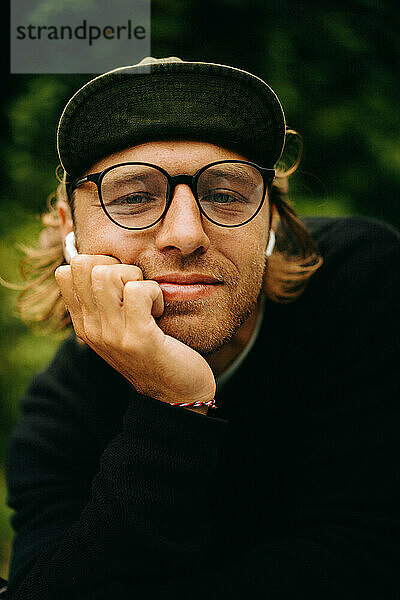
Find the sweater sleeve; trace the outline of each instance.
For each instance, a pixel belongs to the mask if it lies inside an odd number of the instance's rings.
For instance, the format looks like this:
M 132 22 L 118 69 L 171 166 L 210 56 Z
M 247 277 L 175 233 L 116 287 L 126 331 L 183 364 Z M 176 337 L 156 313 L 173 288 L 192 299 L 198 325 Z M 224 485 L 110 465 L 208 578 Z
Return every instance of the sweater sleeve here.
M 210 534 L 206 503 L 204 497 L 208 481 L 215 467 L 218 446 L 227 421 L 172 407 L 132 391 L 121 429 L 104 450 L 98 464 L 89 449 L 96 441 L 90 439 L 67 408 L 72 402 L 62 403 L 63 395 L 72 391 L 52 382 L 54 369 L 36 378 L 23 401 L 23 415 L 11 439 L 7 460 L 8 503 L 14 509 L 13 522 L 15 534 L 9 580 L 8 596 L 14 600 L 57 600 L 78 598 L 113 581 L 128 582 L 161 581 L 167 577 L 177 577 L 182 570 L 190 572 L 203 562 Z M 88 481 L 87 471 L 94 471 L 93 479 Z

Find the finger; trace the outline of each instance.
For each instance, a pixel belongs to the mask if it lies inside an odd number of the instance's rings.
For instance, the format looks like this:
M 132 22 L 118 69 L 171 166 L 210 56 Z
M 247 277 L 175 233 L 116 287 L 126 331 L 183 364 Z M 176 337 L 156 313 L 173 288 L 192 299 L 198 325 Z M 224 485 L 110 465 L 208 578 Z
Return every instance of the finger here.
M 140 268 L 134 265 L 120 264 L 112 265 L 95 265 L 91 272 L 92 289 L 95 302 L 101 323 L 103 335 L 103 339 L 109 343 L 116 339 L 125 323 L 125 317 L 122 311 L 124 287 L 128 281 L 138 281 L 143 280 L 143 274 Z
M 143 281 L 128 281 L 124 287 L 123 303 L 125 318 L 126 328 L 133 332 L 134 334 L 139 335 L 152 326 L 158 327 L 155 322 L 153 317 L 158 317 L 162 315 L 164 311 L 164 300 L 162 290 L 157 282 L 149 280 Z
M 84 336 L 83 319 L 81 308 L 73 288 L 72 281 L 72 275 L 70 266 L 60 266 L 55 271 L 55 278 L 61 292 L 65 304 L 68 311 L 69 312 L 74 329 L 78 337 Z
M 91 272 L 94 266 L 99 264 L 104 265 L 121 264 L 113 257 L 102 255 L 91 255 L 79 254 L 71 259 L 70 265 L 72 276 L 72 282 L 73 288 L 82 311 L 84 332 L 90 337 L 97 337 L 101 329 L 101 325 L 92 289 L 91 276 Z

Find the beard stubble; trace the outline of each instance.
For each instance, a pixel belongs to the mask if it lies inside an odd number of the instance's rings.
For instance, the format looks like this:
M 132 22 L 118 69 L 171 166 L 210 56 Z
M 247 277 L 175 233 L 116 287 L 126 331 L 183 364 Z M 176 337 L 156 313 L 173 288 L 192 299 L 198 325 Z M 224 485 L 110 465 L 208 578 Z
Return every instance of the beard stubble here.
M 136 264 L 143 270 L 144 279 L 151 279 L 155 276 L 169 272 L 197 272 L 212 275 L 223 282 L 220 289 L 208 297 L 191 300 L 177 301 L 164 301 L 164 314 L 155 320 L 164 333 L 179 340 L 204 356 L 208 356 L 226 344 L 230 342 L 237 331 L 243 325 L 255 308 L 262 292 L 262 287 L 266 264 L 265 250 L 258 246 L 252 259 L 241 273 L 208 258 L 206 264 L 201 265 L 198 258 L 194 262 L 193 257 L 180 257 L 181 266 L 165 269 L 165 267 L 155 272 L 154 263 L 149 270 L 142 260 Z

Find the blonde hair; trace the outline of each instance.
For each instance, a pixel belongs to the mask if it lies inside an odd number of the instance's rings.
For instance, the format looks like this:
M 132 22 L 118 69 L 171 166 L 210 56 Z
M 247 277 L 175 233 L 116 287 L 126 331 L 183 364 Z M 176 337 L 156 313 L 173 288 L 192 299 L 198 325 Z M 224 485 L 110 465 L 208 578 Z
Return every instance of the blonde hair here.
M 47 200 L 47 209 L 41 217 L 43 228 L 36 247 L 20 246 L 24 254 L 19 266 L 20 272 L 24 282 L 18 285 L 0 281 L 4 286 L 19 290 L 16 307 L 20 317 L 29 325 L 40 324 L 42 332 L 63 331 L 72 324 L 54 276 L 55 268 L 67 263 L 64 257 L 59 218 L 56 205 L 61 200 L 68 202 L 64 175 L 56 190 Z M 276 207 L 272 225 L 276 235 L 276 244 L 272 254 L 267 261 L 263 289 L 269 299 L 278 303 L 287 303 L 295 301 L 304 290 L 310 278 L 322 264 L 323 260 L 318 252 L 310 232 L 297 216 L 288 199 L 288 177 L 296 171 L 300 161 L 302 146 L 301 136 L 293 130 L 288 130 L 287 134 L 295 137 L 299 144 L 296 161 L 287 169 L 283 161 L 278 165 L 270 193 L 270 203 Z

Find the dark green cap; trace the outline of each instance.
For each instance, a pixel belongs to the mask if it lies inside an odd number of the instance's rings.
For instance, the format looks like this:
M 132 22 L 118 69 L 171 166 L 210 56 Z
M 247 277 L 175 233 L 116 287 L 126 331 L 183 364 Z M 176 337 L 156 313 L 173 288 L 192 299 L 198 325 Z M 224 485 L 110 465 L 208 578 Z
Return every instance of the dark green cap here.
M 284 146 L 286 126 L 284 113 L 277 95 L 263 80 L 241 69 L 212 63 L 183 61 L 175 57 L 160 59 L 148 57 L 136 65 L 117 68 L 92 79 L 76 92 L 67 104 L 60 119 L 57 134 L 57 147 L 61 163 L 69 178 L 79 177 L 100 159 L 112 153 L 147 141 L 171 139 L 191 139 L 214 143 L 235 151 L 264 167 L 273 167 L 281 155 Z

